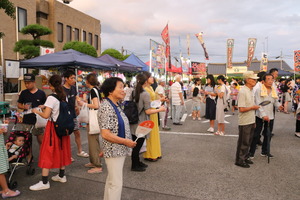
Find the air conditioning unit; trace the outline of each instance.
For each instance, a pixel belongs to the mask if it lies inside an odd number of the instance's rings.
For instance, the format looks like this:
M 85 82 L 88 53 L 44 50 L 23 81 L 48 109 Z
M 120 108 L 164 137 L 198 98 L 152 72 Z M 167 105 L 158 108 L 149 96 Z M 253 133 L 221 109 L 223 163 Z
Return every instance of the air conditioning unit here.
M 68 4 L 74 0 L 63 0 L 63 3 Z

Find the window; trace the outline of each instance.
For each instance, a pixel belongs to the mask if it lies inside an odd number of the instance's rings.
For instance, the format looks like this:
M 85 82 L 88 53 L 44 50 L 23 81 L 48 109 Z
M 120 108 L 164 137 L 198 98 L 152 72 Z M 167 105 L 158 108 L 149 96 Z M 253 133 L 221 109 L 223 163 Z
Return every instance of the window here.
M 77 28 L 75 28 L 74 35 L 74 40 L 79 41 L 79 29 Z
M 57 36 L 58 42 L 63 42 L 63 24 L 59 22 L 57 24 Z
M 20 31 L 23 27 L 27 26 L 27 10 L 18 7 L 18 31 Z
M 99 40 L 98 35 L 95 35 L 94 38 L 94 46 L 97 51 L 99 48 Z
M 46 19 L 47 21 L 48 17 L 48 14 L 38 11 L 36 14 L 37 18 L 39 18 Z
M 86 31 L 83 31 L 82 41 L 85 42 L 86 42 Z
M 92 33 L 89 33 L 88 36 L 88 42 L 91 46 L 92 44 Z
M 72 39 L 72 27 L 67 25 L 66 34 L 66 38 L 67 42 L 71 41 Z

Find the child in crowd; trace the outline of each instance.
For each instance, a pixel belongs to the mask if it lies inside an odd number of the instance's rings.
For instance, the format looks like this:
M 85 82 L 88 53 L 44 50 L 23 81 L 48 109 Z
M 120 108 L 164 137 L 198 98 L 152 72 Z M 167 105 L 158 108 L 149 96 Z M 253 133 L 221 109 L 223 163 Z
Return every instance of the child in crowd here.
M 13 144 L 9 145 L 11 144 L 6 145 L 6 146 L 8 153 L 8 160 L 9 162 L 13 161 L 18 158 L 20 152 L 24 144 L 25 138 L 25 137 L 20 135 L 16 135 L 14 139 Z
M 195 121 L 198 116 L 198 120 L 201 120 L 200 116 L 201 104 L 202 97 L 201 96 L 201 79 L 199 78 L 195 78 L 194 82 L 194 86 L 192 90 L 192 102 L 193 100 L 192 109 L 192 117 Z
M 193 89 L 192 98 L 192 102 L 193 100 L 192 107 L 192 116 L 193 120 L 196 120 L 197 117 L 199 121 L 200 120 L 201 120 L 200 114 L 201 108 L 201 103 L 202 99 L 201 94 L 201 90 L 197 86 Z
M 237 110 L 237 98 L 239 90 L 237 88 L 238 84 L 236 83 L 232 83 L 232 87 L 230 95 L 231 95 L 232 103 L 232 112 L 233 116 L 235 113 L 236 108 Z

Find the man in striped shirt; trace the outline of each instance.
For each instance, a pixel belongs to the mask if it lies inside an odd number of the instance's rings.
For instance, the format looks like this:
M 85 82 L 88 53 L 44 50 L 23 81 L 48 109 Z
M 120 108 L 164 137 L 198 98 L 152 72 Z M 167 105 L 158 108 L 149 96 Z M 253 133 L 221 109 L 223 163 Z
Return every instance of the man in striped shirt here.
M 184 101 L 183 97 L 182 90 L 180 83 L 182 77 L 179 74 L 175 76 L 175 82 L 176 83 L 172 84 L 170 91 L 171 95 L 170 94 L 172 101 L 172 116 L 173 124 L 176 125 L 182 125 L 180 122 L 181 112 L 183 104 L 184 106 Z

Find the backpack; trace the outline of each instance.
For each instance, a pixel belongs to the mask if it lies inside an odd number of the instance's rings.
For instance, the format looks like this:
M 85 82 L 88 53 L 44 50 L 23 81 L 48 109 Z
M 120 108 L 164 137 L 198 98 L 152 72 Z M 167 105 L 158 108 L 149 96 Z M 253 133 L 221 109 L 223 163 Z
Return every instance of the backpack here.
M 135 101 L 134 100 L 133 92 L 132 90 L 131 101 L 125 101 L 123 110 L 129 121 L 129 124 L 137 124 L 139 120 L 139 116 L 138 107 Z
M 64 137 L 62 136 L 67 136 L 71 134 L 74 130 L 74 125 L 75 127 L 74 120 L 74 116 L 71 114 L 68 103 L 64 101 L 60 101 L 59 112 L 59 113 L 58 117 L 55 123 L 53 120 L 56 133 L 56 135 L 60 138 Z M 55 94 L 51 94 L 51 96 L 52 96 L 59 100 L 57 95 Z
M 197 87 L 195 87 L 193 91 L 193 97 L 197 97 L 199 93 L 199 88 Z

